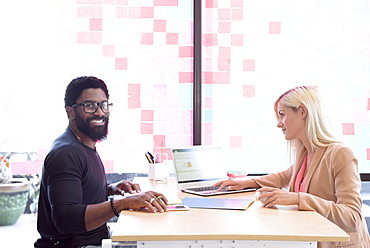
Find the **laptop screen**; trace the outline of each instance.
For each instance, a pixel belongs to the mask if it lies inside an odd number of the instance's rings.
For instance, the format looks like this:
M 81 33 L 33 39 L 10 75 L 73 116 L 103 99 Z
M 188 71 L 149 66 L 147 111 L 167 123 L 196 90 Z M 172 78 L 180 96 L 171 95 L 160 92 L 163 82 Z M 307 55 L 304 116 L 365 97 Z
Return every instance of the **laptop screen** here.
M 173 159 L 178 182 L 179 183 L 198 182 L 203 181 L 218 180 L 223 179 L 227 177 L 222 154 L 222 151 L 220 147 L 216 147 L 194 146 L 195 147 L 181 148 L 176 148 L 172 149 Z

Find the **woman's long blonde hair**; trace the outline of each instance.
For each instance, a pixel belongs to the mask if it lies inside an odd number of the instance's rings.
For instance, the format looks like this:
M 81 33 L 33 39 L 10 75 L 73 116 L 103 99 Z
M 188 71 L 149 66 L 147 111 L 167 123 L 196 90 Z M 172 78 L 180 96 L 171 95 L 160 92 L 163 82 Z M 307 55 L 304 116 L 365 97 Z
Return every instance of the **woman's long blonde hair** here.
M 296 110 L 303 104 L 307 109 L 307 114 L 305 127 L 305 131 L 308 138 L 312 147 L 315 151 L 318 147 L 330 145 L 330 143 L 334 143 L 338 142 L 334 136 L 330 132 L 330 127 L 324 107 L 322 103 L 321 97 L 319 93 L 316 89 L 312 87 L 301 86 L 292 89 L 288 91 L 283 94 L 275 101 L 274 108 L 277 118 L 279 118 L 278 111 L 278 105 L 279 103 L 284 106 Z M 305 149 L 302 142 L 297 139 L 293 139 L 290 143 L 291 148 L 295 148 L 297 156 L 305 152 Z

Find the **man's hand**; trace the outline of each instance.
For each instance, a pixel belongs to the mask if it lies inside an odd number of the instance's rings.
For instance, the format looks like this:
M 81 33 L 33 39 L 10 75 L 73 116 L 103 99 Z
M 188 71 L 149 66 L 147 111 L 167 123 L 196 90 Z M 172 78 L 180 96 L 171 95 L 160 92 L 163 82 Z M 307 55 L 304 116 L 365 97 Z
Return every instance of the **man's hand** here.
M 121 205 L 121 209 L 129 209 L 136 210 L 142 208 L 147 208 L 151 213 L 159 212 L 163 213 L 168 211 L 167 207 L 168 201 L 164 195 L 160 193 L 152 191 L 146 191 L 148 192 L 144 192 L 133 195 L 130 195 L 118 200 L 120 205 Z
M 142 192 L 141 191 L 139 184 L 131 182 L 127 180 L 121 180 L 121 181 L 111 184 L 108 187 L 109 194 L 114 195 L 124 195 L 125 192 L 127 192 L 131 194 L 138 193 Z

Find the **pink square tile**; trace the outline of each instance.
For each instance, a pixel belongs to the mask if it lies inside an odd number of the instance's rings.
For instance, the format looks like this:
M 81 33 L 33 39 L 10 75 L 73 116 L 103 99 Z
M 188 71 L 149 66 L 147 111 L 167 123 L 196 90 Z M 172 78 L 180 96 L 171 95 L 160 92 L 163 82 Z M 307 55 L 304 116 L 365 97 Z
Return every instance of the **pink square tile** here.
M 129 84 L 128 87 L 128 95 L 131 96 L 140 96 L 141 92 L 141 85 L 139 84 Z
M 154 0 L 154 6 L 166 6 L 166 0 Z
M 219 59 L 218 62 L 218 70 L 221 71 L 230 71 L 230 59 Z
M 154 6 L 178 6 L 178 0 L 154 0 Z
M 204 45 L 208 47 L 209 46 L 214 46 L 218 44 L 218 39 L 217 34 L 204 34 L 202 38 L 203 38 L 203 43 L 202 41 L 203 45 Z
M 218 8 L 218 0 L 206 0 L 206 8 Z
M 116 17 L 119 18 L 128 18 L 128 7 L 116 7 Z
M 204 83 L 207 84 L 213 84 L 213 76 L 214 72 L 210 71 L 205 71 L 204 73 L 203 71 L 204 77 Z
M 205 109 L 212 109 L 212 97 L 205 97 Z
M 81 43 L 96 44 L 101 44 L 102 42 L 102 32 L 77 32 L 77 43 Z
M 90 21 L 90 31 L 102 31 L 102 19 L 100 18 L 91 18 Z
M 233 148 L 241 148 L 242 146 L 242 137 L 240 136 L 230 136 L 230 147 Z
M 127 70 L 127 58 L 115 58 L 115 70 Z
M 178 6 L 178 0 L 166 0 L 166 2 L 165 0 L 166 4 L 165 2 L 166 6 Z
M 141 42 L 142 45 L 153 45 L 153 33 L 142 33 Z
M 181 72 L 180 70 L 179 75 L 179 83 L 193 83 L 193 72 Z
M 139 7 L 129 7 L 129 19 L 140 19 L 141 17 L 141 8 Z
M 353 135 L 355 134 L 354 123 L 343 123 L 342 125 L 343 131 L 343 135 Z
M 230 84 L 230 74 L 227 70 L 227 72 L 218 72 L 217 74 L 217 78 L 216 83 L 221 84 Z
M 103 56 L 106 57 L 114 57 L 115 55 L 115 46 L 113 45 L 103 45 Z
M 218 12 L 218 20 L 230 20 L 231 18 L 230 9 L 219 9 Z
M 243 9 L 233 9 L 231 13 L 232 17 L 231 19 L 234 21 L 242 21 L 243 19 Z
M 179 49 L 179 56 L 180 58 L 189 57 L 193 57 L 193 46 L 180 46 Z
M 231 23 L 229 22 L 221 22 L 220 20 L 219 24 L 218 33 L 230 33 L 231 29 Z
M 153 121 L 154 119 L 154 110 L 142 110 L 141 113 L 141 121 Z
M 77 17 L 81 18 L 86 17 L 94 18 L 93 17 L 97 18 L 101 18 L 102 16 L 102 6 L 78 6 L 77 14 Z
M 128 84 L 128 95 L 133 96 L 140 96 L 141 92 L 141 85 L 139 84 Z
M 231 48 L 229 47 L 220 47 L 219 50 L 219 59 L 230 59 L 231 52 Z
M 234 46 L 243 46 L 243 34 L 231 34 L 231 45 Z
M 141 105 L 140 100 L 140 96 L 129 96 L 128 99 L 128 107 L 129 109 L 134 108 L 140 108 Z
M 153 18 L 154 16 L 154 7 L 141 7 L 141 18 Z
M 232 8 L 239 7 L 243 7 L 243 0 L 231 0 L 231 6 Z
M 253 59 L 245 59 L 247 60 L 243 60 L 243 71 L 255 71 L 255 60 Z
M 141 134 L 153 134 L 153 123 L 141 123 Z
M 280 34 L 281 32 L 281 22 L 270 22 L 269 25 L 269 34 Z
M 162 143 L 165 147 L 165 135 L 153 135 L 154 148 L 155 147 L 162 147 Z
M 90 32 L 77 32 L 77 43 L 90 43 Z
M 154 32 L 165 32 L 166 30 L 166 20 L 154 20 Z
M 370 160 L 370 148 L 367 148 L 366 152 L 367 150 L 367 160 Z
M 171 45 L 178 45 L 179 35 L 178 33 L 167 33 L 166 36 L 166 44 Z
M 253 85 L 243 85 L 243 96 L 246 97 L 255 97 L 255 86 Z
M 230 84 L 230 77 L 229 72 L 204 72 L 204 78 L 205 84 Z
M 207 136 L 212 136 L 213 128 L 212 123 L 204 123 L 203 125 L 204 129 L 203 132 L 204 130 L 204 135 Z

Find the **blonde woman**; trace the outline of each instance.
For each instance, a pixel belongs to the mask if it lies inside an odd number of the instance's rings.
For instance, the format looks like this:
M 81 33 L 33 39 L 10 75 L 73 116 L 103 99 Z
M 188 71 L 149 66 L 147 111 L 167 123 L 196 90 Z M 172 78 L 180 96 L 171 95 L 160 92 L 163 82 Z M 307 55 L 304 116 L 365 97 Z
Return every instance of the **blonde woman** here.
M 352 151 L 334 138 L 329 130 L 319 93 L 313 87 L 297 87 L 286 92 L 276 100 L 274 107 L 279 127 L 291 145 L 291 151 L 295 151 L 295 162 L 286 170 L 278 173 L 274 173 L 251 180 L 231 180 L 221 181 L 215 184 L 221 188 L 227 186 L 231 189 L 239 189 L 249 187 L 259 188 L 259 192 L 265 192 L 258 197 L 266 208 L 276 205 L 298 205 L 299 210 L 308 210 L 317 212 L 337 225 L 350 235 L 350 242 L 320 242 L 317 247 L 370 248 L 370 241 L 366 223 L 361 213 L 362 201 L 360 194 L 361 181 L 358 171 L 358 163 Z M 289 191 L 281 189 L 289 186 Z

